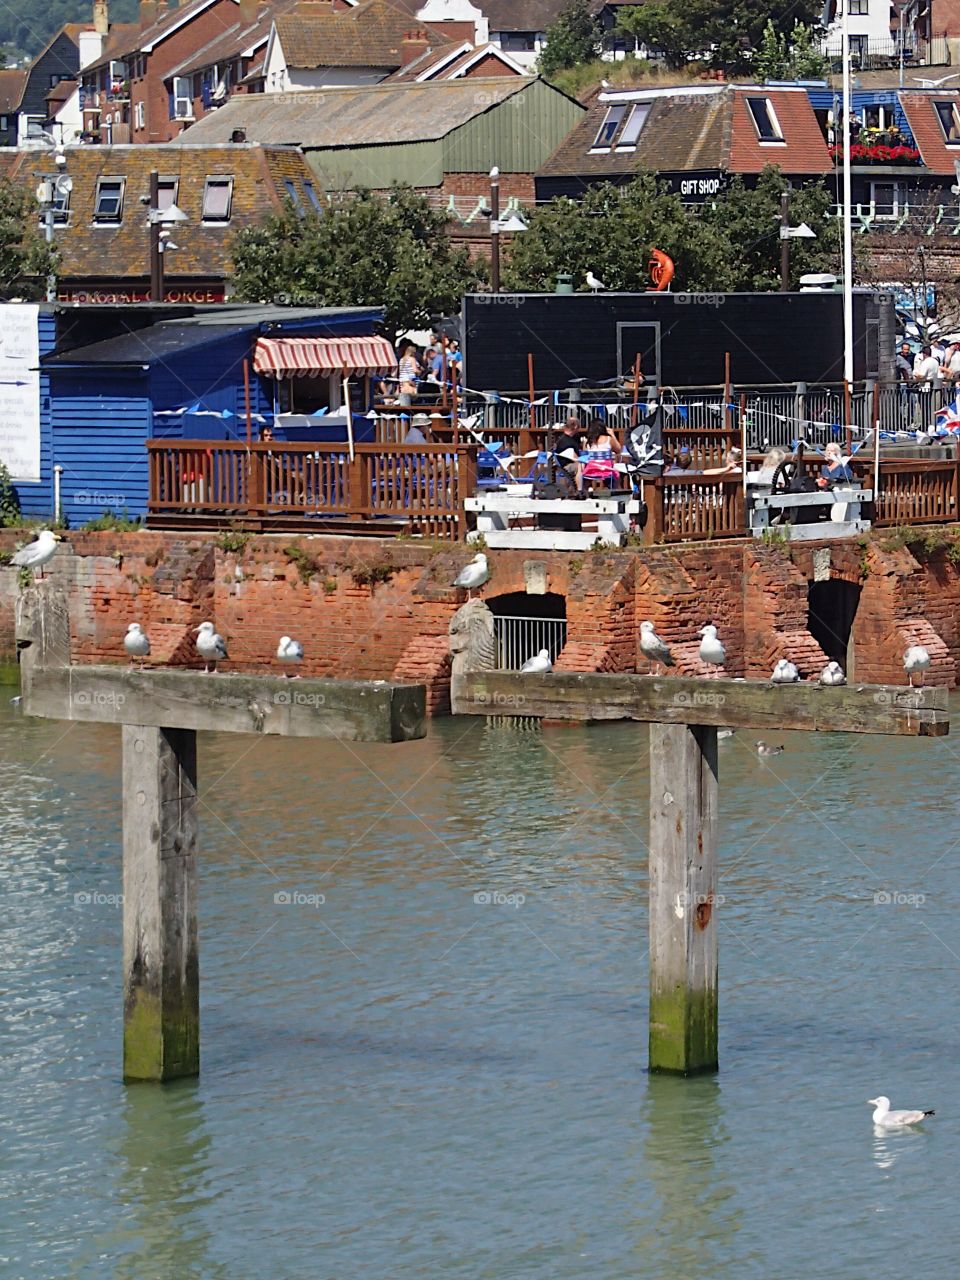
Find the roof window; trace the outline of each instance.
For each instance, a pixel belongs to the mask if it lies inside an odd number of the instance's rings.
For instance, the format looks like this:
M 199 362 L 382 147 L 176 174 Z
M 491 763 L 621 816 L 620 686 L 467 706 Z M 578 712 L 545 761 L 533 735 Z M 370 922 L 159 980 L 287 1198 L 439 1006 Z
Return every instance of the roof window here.
M 761 142 L 783 142 L 783 135 L 772 104 L 771 99 L 764 97 L 747 97 L 746 102 Z
M 647 102 L 641 102 L 634 105 L 624 125 L 617 142 L 617 148 L 635 147 L 641 131 L 650 112 L 651 104 Z
M 95 223 L 110 224 L 119 223 L 122 219 L 123 202 L 125 183 L 124 178 L 101 178 L 97 180 L 94 213 L 94 219 Z
M 946 101 L 935 101 L 934 105 L 943 133 L 945 141 L 950 145 L 960 145 L 960 110 L 955 99 Z
M 626 105 L 618 104 L 609 107 L 594 141 L 591 149 L 599 149 L 612 147 L 613 139 L 623 121 L 627 109 Z
M 230 220 L 232 200 L 233 177 L 207 177 L 205 183 L 202 208 L 202 222 L 226 222 Z

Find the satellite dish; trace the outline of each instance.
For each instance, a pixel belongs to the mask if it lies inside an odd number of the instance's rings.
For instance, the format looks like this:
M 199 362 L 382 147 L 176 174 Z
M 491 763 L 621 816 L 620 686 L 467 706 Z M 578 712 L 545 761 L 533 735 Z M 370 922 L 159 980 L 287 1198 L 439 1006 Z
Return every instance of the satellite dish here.
M 59 194 L 70 194 L 73 189 L 73 180 L 67 175 L 61 175 L 56 179 L 55 186 Z

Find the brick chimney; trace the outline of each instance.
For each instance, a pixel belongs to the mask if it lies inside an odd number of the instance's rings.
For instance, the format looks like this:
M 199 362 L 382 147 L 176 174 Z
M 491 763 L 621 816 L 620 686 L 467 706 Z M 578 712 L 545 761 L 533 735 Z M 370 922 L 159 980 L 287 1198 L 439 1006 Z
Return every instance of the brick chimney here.
M 156 21 L 157 15 L 157 0 L 140 0 L 139 17 L 139 24 L 142 29 L 150 26 Z
M 239 0 L 239 22 L 241 29 L 251 26 L 256 22 L 258 16 L 260 5 L 260 0 Z
M 422 29 L 417 29 L 404 34 L 401 41 L 401 66 L 406 67 L 424 54 L 430 46 L 431 41 L 427 32 Z
M 93 0 L 92 13 L 93 30 L 100 35 L 106 35 L 109 30 L 109 22 L 108 5 L 107 0 Z

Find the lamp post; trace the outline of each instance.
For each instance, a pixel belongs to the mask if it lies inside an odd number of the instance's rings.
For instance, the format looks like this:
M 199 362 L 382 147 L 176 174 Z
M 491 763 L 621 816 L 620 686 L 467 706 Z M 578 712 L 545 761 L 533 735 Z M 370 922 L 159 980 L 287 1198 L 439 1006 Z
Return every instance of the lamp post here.
M 842 140 L 842 184 L 843 196 L 842 219 L 843 246 L 842 257 L 843 285 L 843 377 L 849 387 L 853 381 L 853 319 L 852 272 L 853 268 L 851 168 L 850 145 L 851 85 L 849 7 L 850 0 L 840 0 L 842 8 L 841 43 L 842 71 L 842 103 L 843 117 Z
M 159 209 L 159 173 L 153 170 L 150 175 L 148 220 L 150 260 L 150 302 L 161 303 L 164 299 L 164 249 L 176 247 L 169 243 L 169 225 L 187 222 L 187 216 L 176 204 L 172 203 L 164 209 Z
M 38 185 L 35 193 L 43 215 L 44 238 L 47 244 L 52 246 L 55 238 L 55 212 L 58 202 L 58 198 L 68 196 L 73 185 L 70 177 L 61 171 L 66 162 L 66 156 L 61 146 L 55 143 L 54 160 L 60 171 L 55 177 L 44 177 Z M 57 295 L 57 281 L 56 274 L 51 272 L 46 281 L 46 302 L 55 302 Z
M 816 233 L 804 222 L 797 227 L 790 227 L 789 222 L 789 209 L 790 193 L 788 189 L 781 194 L 781 209 L 779 235 L 781 243 L 780 284 L 780 292 L 789 292 L 790 264 L 790 241 L 795 238 L 803 239 L 816 238 Z
M 499 169 L 495 165 L 490 171 L 490 228 L 491 250 L 491 288 L 494 293 L 500 293 L 500 231 L 499 216 L 500 208 Z

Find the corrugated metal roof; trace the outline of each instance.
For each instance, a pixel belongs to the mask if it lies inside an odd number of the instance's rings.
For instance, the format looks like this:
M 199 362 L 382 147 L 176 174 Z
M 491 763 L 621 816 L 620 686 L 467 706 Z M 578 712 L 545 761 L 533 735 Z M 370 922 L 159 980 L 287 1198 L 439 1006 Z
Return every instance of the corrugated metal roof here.
M 270 94 L 237 95 L 169 144 L 228 142 L 236 129 L 244 129 L 249 142 L 298 144 L 306 148 L 342 148 L 436 140 L 529 87 L 536 78 L 512 76 L 409 84 L 384 83 L 376 86 Z

